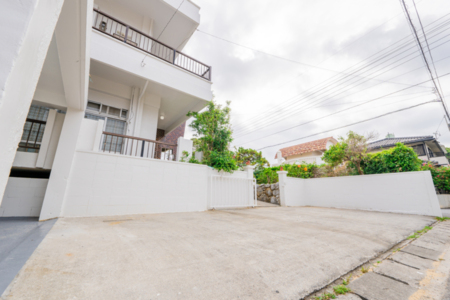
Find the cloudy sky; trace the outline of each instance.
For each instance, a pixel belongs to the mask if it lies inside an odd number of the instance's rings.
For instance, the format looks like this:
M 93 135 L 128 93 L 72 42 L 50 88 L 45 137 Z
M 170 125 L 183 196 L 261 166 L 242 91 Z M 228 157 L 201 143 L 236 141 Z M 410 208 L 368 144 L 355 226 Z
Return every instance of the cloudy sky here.
M 188 54 L 213 67 L 213 89 L 216 101 L 223 104 L 231 99 L 234 139 L 233 146 L 262 149 L 263 155 L 273 162 L 277 149 L 330 136 L 338 137 L 346 134 L 350 129 L 359 133 L 377 132 L 380 139 L 393 132 L 396 137 L 409 136 L 432 135 L 439 128 L 441 143 L 450 146 L 450 133 L 445 122 L 441 123 L 444 113 L 441 103 L 430 103 L 370 121 L 325 133 L 323 132 L 436 99 L 430 77 L 399 1 L 387 0 L 294 0 L 290 1 L 256 0 L 236 1 L 194 0 L 201 8 L 201 25 L 184 50 Z M 424 27 L 437 72 L 440 76 L 450 73 L 450 3 L 446 0 L 416 0 L 417 9 Z M 440 78 L 443 94 L 450 102 L 450 75 Z M 421 36 L 420 26 L 412 0 L 405 0 L 408 5 L 414 23 Z M 211 35 L 260 51 L 254 51 L 216 38 Z M 188 130 L 187 137 L 193 133 Z

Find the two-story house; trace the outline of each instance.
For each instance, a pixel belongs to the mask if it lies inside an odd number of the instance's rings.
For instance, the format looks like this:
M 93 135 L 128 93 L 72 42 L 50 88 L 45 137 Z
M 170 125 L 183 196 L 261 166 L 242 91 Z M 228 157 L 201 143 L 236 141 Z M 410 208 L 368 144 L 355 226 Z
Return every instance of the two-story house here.
M 25 8 L 15 4 L 4 8 L 17 19 L 17 24 L 11 23 L 10 31 L 20 30 L 21 21 L 30 23 L 23 36 L 24 49 L 15 54 L 18 60 L 39 61 L 39 53 L 44 53 L 42 67 L 30 65 L 22 67 L 22 76 L 14 77 L 17 66 L 13 66 L 8 81 L 16 80 L 16 85 L 22 84 L 23 88 L 6 84 L 3 100 L 7 103 L 2 107 L 0 101 L 0 116 L 18 117 L 10 122 L 11 135 L 3 139 L 9 142 L 1 150 L 4 158 L 0 170 L 0 216 L 39 216 L 42 220 L 65 215 L 95 215 L 121 213 L 137 213 L 146 211 L 138 202 L 133 209 L 121 204 L 128 199 L 125 194 L 139 193 L 138 198 L 151 191 L 150 186 L 155 183 L 154 194 L 159 192 L 160 178 L 167 177 L 176 184 L 177 178 L 172 171 L 179 167 L 170 162 L 178 159 L 182 150 L 192 150 L 192 142 L 182 139 L 188 111 L 200 111 L 212 97 L 212 67 L 182 52 L 200 22 L 199 6 L 189 0 L 94 0 L 75 0 L 71 1 L 47 0 Z M 155 181 L 139 183 L 140 173 L 155 172 Z M 27 67 L 35 74 L 37 85 L 30 87 L 33 78 L 28 78 Z M 10 177 L 5 176 L 12 150 L 14 159 L 10 163 Z M 14 91 L 18 100 L 9 108 Z M 15 123 L 24 121 L 22 128 Z M 49 19 L 55 18 L 53 28 Z M 24 93 L 29 90 L 29 100 Z

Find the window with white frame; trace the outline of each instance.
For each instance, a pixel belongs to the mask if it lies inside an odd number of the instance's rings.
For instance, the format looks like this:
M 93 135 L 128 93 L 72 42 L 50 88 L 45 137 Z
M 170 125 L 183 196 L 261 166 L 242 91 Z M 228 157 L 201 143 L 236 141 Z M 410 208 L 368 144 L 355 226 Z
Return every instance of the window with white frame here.
M 86 109 L 85 118 L 95 120 L 104 120 L 104 126 L 103 131 L 110 133 L 121 135 L 125 135 L 126 131 L 126 119 L 128 115 L 128 110 L 124 109 L 117 108 L 92 101 L 88 101 Z M 119 137 L 108 136 L 102 141 L 102 149 L 105 150 L 111 149 L 113 147 L 116 149 L 122 149 L 123 138 Z

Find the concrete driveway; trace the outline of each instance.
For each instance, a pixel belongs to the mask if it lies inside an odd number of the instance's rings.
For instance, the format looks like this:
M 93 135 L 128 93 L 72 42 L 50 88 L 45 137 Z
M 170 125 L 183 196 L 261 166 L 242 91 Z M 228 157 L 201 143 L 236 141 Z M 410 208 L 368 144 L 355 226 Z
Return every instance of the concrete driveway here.
M 229 210 L 205 212 L 98 218 L 67 218 L 59 219 L 3 295 L 5 299 L 271 299 L 298 299 L 321 287 L 399 242 L 416 230 L 434 222 L 432 217 L 310 207 L 287 208 L 281 207 L 264 207 L 253 209 Z

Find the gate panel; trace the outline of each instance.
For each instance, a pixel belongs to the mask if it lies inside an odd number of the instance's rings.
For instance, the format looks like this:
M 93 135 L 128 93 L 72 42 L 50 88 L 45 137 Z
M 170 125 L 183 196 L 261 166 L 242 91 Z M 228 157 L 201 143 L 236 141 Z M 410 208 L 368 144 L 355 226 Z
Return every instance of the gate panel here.
M 247 178 L 238 178 L 230 176 L 223 176 L 211 175 L 211 198 L 210 208 L 222 208 L 245 207 L 254 207 L 257 205 L 256 190 L 256 180 Z

